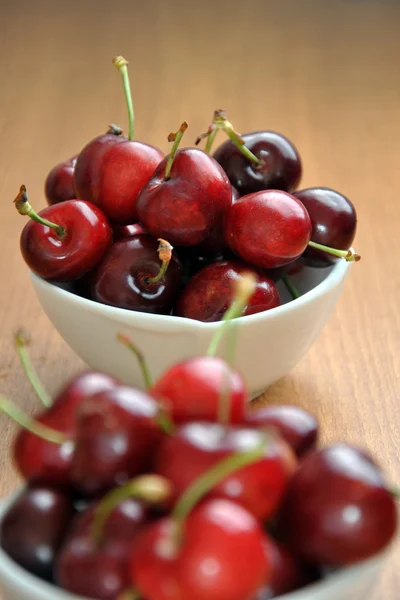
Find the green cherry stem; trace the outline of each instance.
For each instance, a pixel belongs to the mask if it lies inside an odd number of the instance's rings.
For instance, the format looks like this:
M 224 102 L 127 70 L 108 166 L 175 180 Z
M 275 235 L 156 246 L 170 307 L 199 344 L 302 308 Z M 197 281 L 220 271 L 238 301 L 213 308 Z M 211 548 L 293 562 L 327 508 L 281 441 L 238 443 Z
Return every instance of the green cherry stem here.
M 129 127 L 128 136 L 129 140 L 133 140 L 134 136 L 134 111 L 128 71 L 128 62 L 123 56 L 117 56 L 113 59 L 113 63 L 119 71 L 121 75 L 126 102 L 127 106 L 129 123 Z
M 159 272 L 156 276 L 151 278 L 149 277 L 145 278 L 145 283 L 149 285 L 154 284 L 158 282 L 162 279 L 166 272 L 168 268 L 172 255 L 173 246 L 167 241 L 161 238 L 158 238 L 159 245 L 158 248 L 158 252 L 159 258 L 161 262 L 161 266 Z
M 64 237 L 66 231 L 64 227 L 60 225 L 51 222 L 39 216 L 29 203 L 28 198 L 27 190 L 25 185 L 21 185 L 17 197 L 13 200 L 19 214 L 28 216 L 34 221 L 42 225 L 53 229 L 60 238 Z
M 146 389 L 149 390 L 152 385 L 152 378 L 148 366 L 147 362 L 143 354 L 134 344 L 127 334 L 119 333 L 117 335 L 117 340 L 126 346 L 135 356 L 138 362 Z
M 357 262 L 361 260 L 361 256 L 353 251 L 352 249 L 346 250 L 341 250 L 332 248 L 309 240 L 308 245 L 313 248 L 327 253 L 337 257 L 342 258 L 349 262 Z
M 141 598 L 140 594 L 137 590 L 131 589 L 126 589 L 126 590 L 120 593 L 115 600 L 141 600 Z
M 166 180 L 170 179 L 170 174 L 175 157 L 181 140 L 183 136 L 189 125 L 185 122 L 183 122 L 180 127 L 178 131 L 174 133 L 170 133 L 168 137 L 168 141 L 173 143 L 172 149 L 167 161 L 164 178 Z
M 61 445 L 68 441 L 68 440 L 64 434 L 41 423 L 32 419 L 22 411 L 12 402 L 0 394 L 0 410 L 8 416 L 15 422 L 38 437 L 49 442 L 56 444 Z
M 213 124 L 216 129 L 222 129 L 228 136 L 233 143 L 248 160 L 258 166 L 263 166 L 263 161 L 261 160 L 247 148 L 244 141 L 240 135 L 235 131 L 233 126 L 231 122 L 227 119 L 225 110 L 216 110 L 214 113 Z
M 14 340 L 19 359 L 25 373 L 36 395 L 43 405 L 47 407 L 51 406 L 52 402 L 51 398 L 42 384 L 34 368 L 33 368 L 27 348 L 30 342 L 29 336 L 21 330 L 18 330 L 14 336 Z
M 285 274 L 282 276 L 282 280 L 289 292 L 292 296 L 293 299 L 298 299 L 301 295 L 300 293 L 289 277 Z

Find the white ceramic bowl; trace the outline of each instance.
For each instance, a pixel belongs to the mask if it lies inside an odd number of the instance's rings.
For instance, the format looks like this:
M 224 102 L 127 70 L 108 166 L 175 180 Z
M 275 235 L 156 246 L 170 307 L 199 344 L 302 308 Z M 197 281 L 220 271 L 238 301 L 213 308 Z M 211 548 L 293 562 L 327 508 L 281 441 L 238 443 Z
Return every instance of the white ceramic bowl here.
M 344 569 L 319 582 L 306 587 L 298 591 L 280 596 L 278 600 L 364 600 L 368 595 L 385 559 L 386 552 L 377 557 L 351 568 Z M 35 577 L 20 567 L 0 548 L 0 588 L 2 592 L 1 600 L 86 600 L 88 599 L 68 593 Z M 0 503 L 0 522 L 8 507 L 16 496 L 14 495 Z
M 219 323 L 205 323 L 185 318 L 148 314 L 121 309 L 97 303 L 75 295 L 68 291 L 68 285 L 62 286 L 51 284 L 31 273 L 33 284 L 40 302 L 49 319 L 70 347 L 91 367 L 113 375 L 127 384 L 141 386 L 142 382 L 140 371 L 132 355 L 116 339 L 116 333 L 123 332 L 129 334 L 148 360 L 152 375 L 157 378 L 167 367 L 187 357 L 204 354 Z M 284 304 L 271 310 L 238 319 L 235 363 L 243 375 L 252 397 L 259 395 L 273 383 L 288 373 L 306 353 L 319 335 L 332 312 L 339 296 L 351 264 L 342 259 L 329 269 L 305 269 L 300 277 L 292 277 L 303 296 L 289 303 L 287 291 L 280 287 L 281 298 Z M 223 355 L 224 349 L 223 343 L 219 352 Z

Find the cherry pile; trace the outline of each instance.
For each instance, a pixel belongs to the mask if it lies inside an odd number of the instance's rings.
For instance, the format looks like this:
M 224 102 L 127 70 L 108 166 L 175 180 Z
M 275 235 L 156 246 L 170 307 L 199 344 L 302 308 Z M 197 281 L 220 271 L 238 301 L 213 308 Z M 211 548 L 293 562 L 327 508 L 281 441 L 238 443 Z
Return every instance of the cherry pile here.
M 298 190 L 302 172 L 301 158 L 294 145 L 282 135 L 271 131 L 259 131 L 239 136 L 223 111 L 216 111 L 211 125 L 196 141 L 207 138 L 204 151 L 196 147 L 180 147 L 187 123 L 167 138 L 173 145 L 168 156 L 154 146 L 134 140 L 134 115 L 126 60 L 119 55 L 113 62 L 121 73 L 129 119 L 129 136 L 124 138 L 119 127 L 112 124 L 107 132 L 94 138 L 74 157 L 54 167 L 45 181 L 45 193 L 49 206 L 37 214 L 30 205 L 24 185 L 14 201 L 19 212 L 31 218 L 22 231 L 20 244 L 23 257 L 30 269 L 39 276 L 51 282 L 71 282 L 74 292 L 94 301 L 130 310 L 179 316 L 204 321 L 218 321 L 231 302 L 231 283 L 249 272 L 257 278 L 257 293 L 242 314 L 248 315 L 274 308 L 282 303 L 276 283 L 282 279 L 295 298 L 299 295 L 289 278 L 294 271 L 299 272 L 305 267 L 328 267 L 338 260 L 354 261 L 360 258 L 350 248 L 355 236 L 357 219 L 354 206 L 345 196 L 331 189 L 320 187 Z M 211 154 L 213 143 L 219 131 L 229 138 Z
M 17 344 L 31 382 L 46 407 L 33 420 L 19 410 L 15 404 L 0 396 L 0 408 L 21 425 L 12 448 L 14 463 L 26 485 L 8 508 L 0 524 L 0 544 L 9 557 L 33 575 L 77 595 L 100 600 L 268 600 L 310 584 L 339 569 L 375 556 L 388 546 L 397 531 L 397 511 L 394 496 L 378 465 L 367 451 L 342 442 L 319 448 L 319 424 L 311 414 L 296 406 L 275 405 L 252 407 L 242 376 L 223 359 L 212 354 L 191 358 L 172 366 L 154 384 L 138 350 L 123 334 L 119 339 L 141 359 L 147 392 L 131 388 L 100 372 L 85 372 L 70 380 L 53 401 L 49 400 L 27 358 L 26 339 L 18 335 Z M 257 288 L 257 280 L 244 277 L 238 285 L 233 306 L 243 307 Z

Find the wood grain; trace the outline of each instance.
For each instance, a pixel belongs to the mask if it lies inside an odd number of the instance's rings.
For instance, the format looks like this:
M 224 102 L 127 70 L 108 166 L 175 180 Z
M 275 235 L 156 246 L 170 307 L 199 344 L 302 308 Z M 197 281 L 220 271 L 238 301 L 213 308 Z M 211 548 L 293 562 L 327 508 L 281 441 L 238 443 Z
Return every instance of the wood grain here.
M 389 0 L 305 1 L 272 0 L 187 2 L 183 0 L 120 0 L 116 3 L 103 0 L 56 2 L 49 0 L 0 1 L 0 203 L 1 225 L 0 248 L 0 377 L 1 389 L 31 413 L 38 407 L 13 352 L 12 333 L 17 326 L 25 326 L 36 340 L 31 352 L 42 378 L 52 393 L 83 365 L 51 327 L 36 301 L 19 253 L 18 238 L 23 221 L 10 204 L 22 182 L 26 184 L 36 207 L 44 207 L 43 183 L 48 170 L 57 162 L 69 157 L 112 122 L 127 124 L 118 74 L 111 64 L 111 58 L 120 52 L 129 58 L 137 118 L 137 137 L 167 149 L 166 135 L 185 119 L 189 122 L 188 143 L 207 127 L 214 109 L 224 107 L 240 131 L 268 128 L 282 131 L 297 144 L 305 164 L 303 185 L 327 185 L 345 192 L 357 206 L 360 221 L 356 245 L 364 260 L 355 266 L 335 313 L 317 343 L 294 372 L 271 388 L 264 399 L 269 402 L 293 402 L 313 410 L 322 422 L 324 441 L 342 439 L 366 445 L 377 455 L 392 481 L 400 485 L 399 451 L 400 329 L 399 305 L 400 279 L 398 256 L 400 252 L 398 179 L 399 167 L 400 80 L 398 75 L 400 4 Z M 398 597 L 400 553 L 396 545 L 371 599 L 393 600 Z M 4 418 L 0 418 L 1 494 L 7 494 L 18 482 L 7 458 L 14 427 Z

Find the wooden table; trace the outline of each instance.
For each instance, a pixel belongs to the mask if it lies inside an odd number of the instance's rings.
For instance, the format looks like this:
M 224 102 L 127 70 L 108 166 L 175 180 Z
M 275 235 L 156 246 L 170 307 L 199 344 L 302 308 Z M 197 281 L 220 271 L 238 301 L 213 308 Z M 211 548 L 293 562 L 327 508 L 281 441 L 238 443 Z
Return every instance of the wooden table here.
M 162 0 L 120 0 L 114 3 L 104 0 L 56 2 L 49 0 L 4 0 L 0 5 L 0 173 L 1 221 L 0 367 L 1 389 L 30 413 L 38 406 L 14 355 L 12 333 L 21 324 L 33 335 L 32 355 L 43 380 L 51 392 L 84 366 L 50 326 L 35 297 L 19 252 L 18 237 L 24 222 L 11 205 L 21 182 L 26 184 L 35 207 L 44 207 L 43 183 L 48 170 L 58 162 L 69 157 L 112 122 L 127 125 L 119 75 L 111 64 L 113 55 L 123 53 L 129 60 L 137 117 L 137 137 L 168 150 L 167 134 L 186 119 L 190 126 L 186 140 L 188 144 L 207 127 L 214 109 L 224 107 L 239 131 L 269 128 L 283 132 L 298 145 L 305 164 L 303 185 L 327 185 L 345 192 L 358 207 L 359 225 L 356 245 L 364 260 L 354 267 L 335 313 L 317 343 L 295 371 L 274 386 L 266 395 L 266 401 L 294 402 L 313 411 L 321 419 L 324 441 L 342 439 L 363 444 L 376 453 L 392 481 L 400 485 L 398 444 L 400 361 L 399 193 L 398 189 L 400 116 L 399 44 L 400 4 L 389 0 L 292 0 L 253 0 L 249 2 Z M 3 463 L 0 479 L 1 493 L 6 494 L 18 483 L 7 457 L 15 429 L 5 417 L 0 419 L 0 451 Z M 398 597 L 400 553 L 396 546 L 371 599 L 392 600 Z

